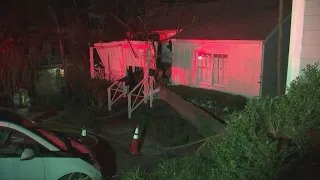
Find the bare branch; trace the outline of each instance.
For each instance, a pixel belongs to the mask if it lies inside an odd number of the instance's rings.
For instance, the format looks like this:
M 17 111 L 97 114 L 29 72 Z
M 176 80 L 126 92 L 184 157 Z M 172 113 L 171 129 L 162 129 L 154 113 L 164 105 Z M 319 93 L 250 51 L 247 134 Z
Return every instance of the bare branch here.
M 58 33 L 60 33 L 60 28 L 57 17 L 52 8 L 50 7 L 52 6 L 48 6 L 48 8 L 51 12 L 53 18 L 55 22 L 57 27 Z
M 60 50 L 60 54 L 63 64 L 64 69 L 66 72 L 66 64 L 64 56 L 64 52 L 63 45 L 61 38 L 59 40 Z M 48 7 L 52 14 L 53 18 L 55 21 L 57 28 L 58 33 L 60 36 L 60 26 L 56 15 L 53 10 L 49 5 Z
M 5 27 L 0 36 L 0 41 L 2 39 L 6 30 L 6 29 Z
M 225 14 L 228 10 L 230 6 L 231 3 L 229 3 L 229 6 L 225 8 L 223 12 L 222 11 L 219 15 L 212 17 L 211 17 L 207 19 L 193 23 L 190 25 L 183 28 L 180 28 L 179 30 L 179 25 L 178 23 L 178 28 L 177 32 L 174 36 L 178 35 L 180 33 L 184 30 L 200 25 L 204 24 L 215 19 L 217 19 L 224 15 L 225 15 Z M 171 39 L 171 37 L 169 37 L 163 40 L 164 41 Z M 232 2 L 231 0 L 230 2 Z
M 111 13 L 105 13 L 108 15 L 112 17 L 116 20 L 122 25 L 127 28 L 130 29 L 130 27 L 115 15 Z
M 76 9 L 77 9 L 77 5 L 76 0 L 73 0 L 73 3 Z

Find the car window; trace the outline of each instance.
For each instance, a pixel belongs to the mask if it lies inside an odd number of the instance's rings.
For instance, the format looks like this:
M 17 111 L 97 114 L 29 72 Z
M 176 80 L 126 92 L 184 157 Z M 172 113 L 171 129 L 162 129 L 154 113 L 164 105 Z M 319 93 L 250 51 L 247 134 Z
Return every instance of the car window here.
M 5 156 L 18 156 L 20 157 L 23 150 L 27 148 L 29 148 L 33 150 L 37 153 L 38 151 L 38 143 L 34 140 L 22 133 L 12 129 L 6 128 L 2 128 L 3 130 L 3 132 L 7 132 L 6 136 L 2 136 L 5 138 L 4 141 L 4 142 L 0 148 L 0 155 Z
M 0 127 L 0 149 L 5 143 L 5 142 L 7 139 L 9 135 L 9 129 L 4 127 Z

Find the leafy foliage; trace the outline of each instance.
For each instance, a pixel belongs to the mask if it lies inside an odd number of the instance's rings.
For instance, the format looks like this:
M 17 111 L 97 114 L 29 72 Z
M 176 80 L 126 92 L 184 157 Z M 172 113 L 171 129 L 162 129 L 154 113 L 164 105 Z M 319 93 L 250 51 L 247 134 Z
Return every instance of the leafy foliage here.
M 234 112 L 231 116 L 231 120 L 219 141 L 213 138 L 201 146 L 196 154 L 192 156 L 179 159 L 172 159 L 165 161 L 151 174 L 140 174 L 139 179 L 169 179 L 208 179 L 227 180 L 274 179 L 278 178 L 283 166 L 300 157 L 306 152 L 308 141 L 310 137 L 307 132 L 311 128 L 319 123 L 319 113 L 316 112 L 320 107 L 320 77 L 319 64 L 307 66 L 302 75 L 292 82 L 287 94 L 282 96 L 277 97 L 255 98 L 250 100 L 242 111 Z

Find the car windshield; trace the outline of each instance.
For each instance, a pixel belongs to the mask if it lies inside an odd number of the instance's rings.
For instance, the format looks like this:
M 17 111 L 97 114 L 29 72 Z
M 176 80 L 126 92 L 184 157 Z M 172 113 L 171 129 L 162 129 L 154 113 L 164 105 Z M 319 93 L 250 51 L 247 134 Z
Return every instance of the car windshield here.
M 47 130 L 43 128 L 31 120 L 29 120 L 19 115 L 12 111 L 0 107 L 0 120 L 7 121 L 21 126 L 31 131 L 54 145 L 62 151 L 67 151 L 73 148 L 82 153 L 89 153 L 88 149 L 84 146 L 69 137 L 65 137 L 62 135 L 53 131 Z
M 60 150 L 65 151 L 67 150 L 67 146 L 66 145 L 62 139 L 58 137 L 50 131 L 46 130 L 42 128 L 37 124 L 31 120 L 29 120 L 19 115 L 14 112 L 7 109 L 1 108 L 0 109 L 0 120 L 8 121 L 8 122 L 16 124 L 21 126 L 33 132 L 34 133 L 50 142 L 59 148 Z
M 8 110 L 9 109 L 0 108 L 0 120 L 7 121 L 11 123 L 13 123 L 22 126 L 26 128 L 36 127 L 37 125 L 36 123 L 31 120 L 26 119 L 12 111 Z

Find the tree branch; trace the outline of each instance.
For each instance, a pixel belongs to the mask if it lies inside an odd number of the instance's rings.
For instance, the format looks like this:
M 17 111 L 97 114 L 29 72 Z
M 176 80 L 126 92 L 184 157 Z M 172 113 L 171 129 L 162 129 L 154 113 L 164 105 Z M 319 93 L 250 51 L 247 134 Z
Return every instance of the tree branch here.
M 62 60 L 64 71 L 66 71 L 66 64 L 64 56 L 64 52 L 63 45 L 61 37 L 59 37 L 60 53 L 60 55 Z M 50 10 L 52 15 L 57 27 L 58 34 L 61 35 L 59 21 L 58 23 L 58 19 L 52 8 L 49 5 L 48 8 Z
M 76 9 L 77 9 L 77 5 L 76 0 L 73 0 L 73 3 Z
M 212 17 L 211 17 L 207 19 L 197 22 L 183 28 L 179 28 L 179 23 L 178 26 L 177 33 L 173 36 L 179 35 L 179 33 L 180 33 L 184 30 L 200 25 L 204 24 L 215 19 L 217 19 L 223 16 L 224 15 L 225 15 L 229 8 L 232 2 L 232 0 L 228 3 L 230 4 L 225 8 L 223 12 L 222 11 L 219 15 Z M 163 40 L 164 41 L 171 39 L 171 37 L 169 37 Z
M 130 29 L 130 26 L 129 26 L 120 19 L 115 15 L 111 13 L 105 13 L 108 15 L 112 17 L 122 25 L 128 29 Z

